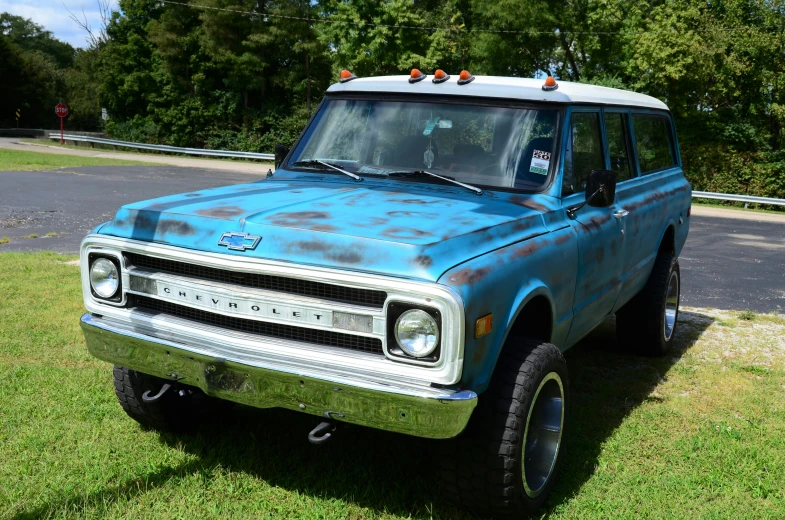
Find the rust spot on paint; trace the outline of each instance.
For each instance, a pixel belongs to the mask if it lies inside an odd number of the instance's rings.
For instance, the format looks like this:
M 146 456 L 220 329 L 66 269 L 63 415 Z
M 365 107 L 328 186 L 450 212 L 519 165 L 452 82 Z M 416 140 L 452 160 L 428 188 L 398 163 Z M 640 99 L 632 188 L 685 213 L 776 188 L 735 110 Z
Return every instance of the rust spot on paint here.
M 344 203 L 345 206 L 354 206 L 363 201 L 361 200 L 370 194 L 366 192 L 362 192 L 353 195 L 347 196 Z
M 230 218 L 238 216 L 246 212 L 244 209 L 237 206 L 219 206 L 219 207 L 200 210 L 197 211 L 198 214 L 205 216 L 219 218 Z
M 365 228 L 374 227 L 378 227 L 383 225 L 390 221 L 389 219 L 381 217 L 370 217 L 360 221 L 354 222 L 352 226 Z
M 524 197 L 519 195 L 514 195 L 510 197 L 509 201 L 514 204 L 541 212 L 547 212 L 548 208 L 542 204 L 535 201 L 528 197 Z
M 195 234 L 195 229 L 189 224 L 185 222 L 174 220 L 160 220 L 156 227 L 156 231 L 165 234 L 173 234 L 182 236 L 186 236 Z
M 489 335 L 475 341 L 474 352 L 472 358 L 473 362 L 475 366 L 479 366 L 486 357 L 486 353 L 488 346 L 488 338 L 491 336 Z
M 651 204 L 657 202 L 667 199 L 680 192 L 685 191 L 690 188 L 687 186 L 683 186 L 664 192 L 655 192 L 646 197 L 641 201 L 626 205 L 625 208 L 632 212 L 632 211 Z
M 134 234 L 147 232 L 151 234 L 173 234 L 183 236 L 188 236 L 196 233 L 196 229 L 186 222 L 178 220 L 168 219 L 159 220 L 150 216 L 147 211 L 140 211 L 126 220 L 124 219 L 116 220 L 113 224 L 119 227 L 132 227 Z M 160 213 L 154 211 L 153 215 L 160 216 Z
M 549 240 L 532 240 L 522 244 L 522 245 L 515 248 L 511 251 L 510 259 L 512 260 L 527 257 L 549 244 Z
M 439 204 L 443 204 L 447 206 L 453 205 L 450 201 L 441 199 L 434 199 L 428 200 L 413 198 L 411 199 L 389 199 L 388 202 L 392 204 L 415 204 L 420 205 Z
M 556 245 L 561 245 L 569 241 L 573 238 L 571 233 L 564 233 L 560 236 L 554 241 Z
M 433 261 L 431 257 L 426 255 L 418 255 L 414 260 L 415 263 L 426 268 L 431 266 L 433 263 Z
M 338 228 L 334 226 L 327 224 L 323 224 L 325 225 L 316 225 L 311 227 L 310 229 L 315 231 L 330 232 L 334 232 L 338 230 Z
M 335 245 L 321 241 L 316 240 L 312 241 L 302 241 L 293 243 L 286 248 L 291 252 L 302 253 L 302 252 L 315 253 L 321 253 L 324 258 L 342 264 L 358 264 L 363 261 L 363 257 L 357 252 L 356 248 L 344 247 L 336 247 Z
M 432 233 L 424 231 L 411 228 L 390 228 L 381 233 L 383 235 L 391 238 L 406 239 L 412 239 L 421 238 L 427 236 L 432 236 Z
M 319 211 L 302 211 L 300 212 L 283 212 L 275 214 L 271 216 L 271 223 L 275 225 L 290 227 L 310 227 L 318 224 L 313 223 L 314 220 L 324 220 L 330 218 L 330 213 Z
M 584 230 L 591 231 L 598 230 L 601 226 L 609 221 L 611 217 L 610 215 L 605 215 L 602 217 L 591 217 L 588 222 L 578 220 L 582 225 Z
M 449 281 L 463 285 L 472 285 L 485 277 L 490 272 L 490 268 L 484 267 L 483 268 L 473 269 L 462 269 L 449 276 Z
M 406 217 L 411 218 L 435 218 L 439 215 L 434 213 L 429 213 L 410 211 L 392 211 L 387 213 L 388 216 L 395 218 L 402 218 Z

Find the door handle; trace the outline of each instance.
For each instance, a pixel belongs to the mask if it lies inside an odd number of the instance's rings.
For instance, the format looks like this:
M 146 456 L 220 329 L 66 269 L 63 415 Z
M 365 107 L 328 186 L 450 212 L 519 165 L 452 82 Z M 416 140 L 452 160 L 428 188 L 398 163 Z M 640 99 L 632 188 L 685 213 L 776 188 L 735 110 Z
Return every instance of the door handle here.
M 629 214 L 629 211 L 628 211 L 624 209 L 620 209 L 613 212 L 613 216 L 618 219 L 625 217 Z

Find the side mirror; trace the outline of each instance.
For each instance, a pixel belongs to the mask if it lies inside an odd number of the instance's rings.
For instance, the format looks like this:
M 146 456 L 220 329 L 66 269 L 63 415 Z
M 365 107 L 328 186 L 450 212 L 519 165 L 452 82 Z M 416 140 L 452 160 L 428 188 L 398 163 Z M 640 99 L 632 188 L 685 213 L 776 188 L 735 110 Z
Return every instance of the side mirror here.
M 283 162 L 285 158 L 289 152 L 289 148 L 283 145 L 275 145 L 275 165 L 276 171 Z
M 591 170 L 586 187 L 586 200 L 580 204 L 566 208 L 567 216 L 573 220 L 575 217 L 575 212 L 581 209 L 587 204 L 594 207 L 609 207 L 615 202 L 616 178 L 616 173 L 608 170 Z
M 609 170 L 591 170 L 586 187 L 586 203 L 594 207 L 609 207 L 615 202 L 616 177 L 616 173 Z

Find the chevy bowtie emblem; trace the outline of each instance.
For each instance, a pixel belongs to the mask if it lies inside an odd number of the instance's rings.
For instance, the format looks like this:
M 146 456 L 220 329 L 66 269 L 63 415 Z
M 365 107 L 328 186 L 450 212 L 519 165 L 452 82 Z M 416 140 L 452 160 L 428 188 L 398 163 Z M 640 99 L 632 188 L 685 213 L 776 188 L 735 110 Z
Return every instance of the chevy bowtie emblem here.
M 224 232 L 218 241 L 218 245 L 229 247 L 227 249 L 242 251 L 251 250 L 255 249 L 262 238 L 261 236 L 255 236 L 239 232 Z

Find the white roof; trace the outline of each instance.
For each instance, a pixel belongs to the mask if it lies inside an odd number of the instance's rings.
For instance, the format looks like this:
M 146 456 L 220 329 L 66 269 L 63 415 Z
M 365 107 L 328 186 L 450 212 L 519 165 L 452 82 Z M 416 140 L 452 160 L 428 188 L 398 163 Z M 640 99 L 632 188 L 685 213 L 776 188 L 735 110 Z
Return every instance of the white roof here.
M 344 83 L 336 83 L 329 87 L 328 92 L 379 92 L 433 94 L 515 99 L 531 101 L 565 103 L 585 103 L 634 106 L 649 108 L 668 110 L 667 106 L 660 100 L 650 96 L 624 90 L 563 81 L 558 81 L 558 89 L 554 91 L 542 91 L 543 79 L 485 76 L 476 76 L 473 82 L 463 85 L 457 85 L 458 74 L 453 74 L 448 81 L 438 84 L 433 83 L 431 74 L 425 79 L 412 84 L 408 82 L 408 75 L 360 78 Z

